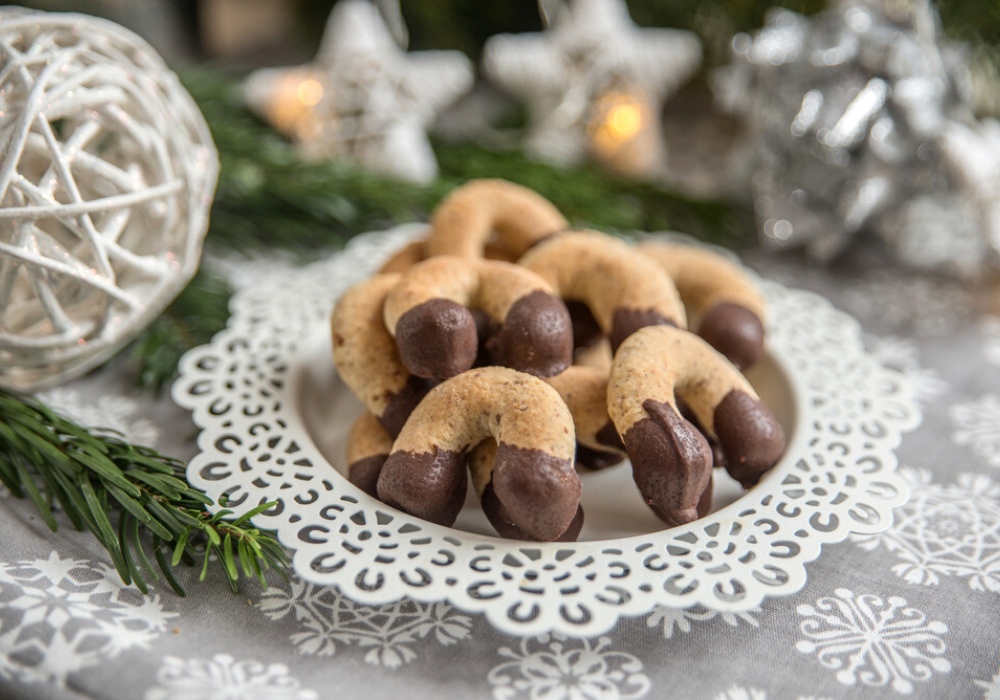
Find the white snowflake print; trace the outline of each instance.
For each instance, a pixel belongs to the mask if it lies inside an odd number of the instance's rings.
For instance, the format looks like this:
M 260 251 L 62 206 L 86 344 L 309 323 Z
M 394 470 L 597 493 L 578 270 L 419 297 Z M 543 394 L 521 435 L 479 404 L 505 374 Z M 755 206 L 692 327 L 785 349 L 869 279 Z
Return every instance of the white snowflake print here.
M 922 367 L 918 358 L 919 351 L 917 342 L 911 339 L 891 336 L 876 338 L 869 338 L 870 352 L 880 364 L 903 374 L 909 381 L 914 390 L 917 400 L 924 403 L 932 401 L 942 395 L 949 387 L 948 383 L 941 378 L 936 371 Z
M 132 443 L 142 445 L 154 445 L 159 437 L 159 431 L 153 422 L 145 418 L 136 417 L 139 408 L 136 401 L 126 396 L 105 394 L 95 398 L 91 395 L 84 396 L 78 391 L 66 388 L 58 388 L 38 393 L 36 398 L 87 429 L 104 428 L 119 432 Z
M 294 578 L 288 591 L 272 586 L 262 597 L 260 608 L 270 619 L 280 619 L 290 614 L 299 622 L 301 631 L 290 636 L 291 641 L 303 655 L 334 655 L 338 645 L 356 645 L 368 650 L 364 658 L 370 664 L 395 669 L 416 659 L 417 655 L 412 647 L 419 639 L 432 638 L 446 647 L 468 637 L 472 620 L 445 603 L 424 604 L 407 600 L 381 606 L 356 604 L 327 586 L 315 586 Z
M 745 612 L 720 612 L 697 606 L 685 609 L 671 608 L 657 605 L 652 612 L 646 619 L 646 626 L 651 627 L 662 627 L 663 638 L 672 638 L 675 630 L 684 633 L 689 633 L 692 628 L 692 622 L 704 622 L 720 617 L 731 626 L 738 626 L 741 621 L 755 627 L 760 626 L 752 614 L 761 612 L 759 607 Z
M 982 681 L 978 680 L 974 682 L 975 685 L 986 690 L 983 696 L 983 700 L 1000 700 L 1000 668 L 990 681 Z
M 289 675 L 289 669 L 281 664 L 266 664 L 255 661 L 236 661 L 231 655 L 219 654 L 210 659 L 184 659 L 167 656 L 157 674 L 158 685 L 145 693 L 145 700 L 246 700 L 253 698 L 272 700 L 315 700 L 319 697 L 315 691 L 301 688 L 300 682 Z
M 967 578 L 970 588 L 979 591 L 1000 592 L 1000 485 L 983 474 L 961 474 L 953 485 L 933 484 L 930 471 L 905 468 L 899 472 L 911 486 L 910 500 L 895 511 L 892 526 L 886 531 L 872 535 L 853 535 L 852 540 L 871 551 L 881 545 L 901 559 L 891 570 L 911 584 L 937 585 L 941 577 L 954 576 Z
M 517 650 L 505 646 L 498 650 L 499 655 L 507 660 L 491 669 L 487 677 L 496 700 L 527 698 L 534 700 L 626 700 L 643 697 L 651 688 L 650 680 L 643 672 L 643 663 L 631 654 L 610 649 L 610 638 L 602 637 L 595 640 L 571 639 L 556 633 L 522 639 Z
M 971 293 L 965 286 L 957 282 L 894 271 L 878 271 L 845 291 L 843 298 L 844 305 L 859 318 L 874 322 L 894 333 L 912 334 L 921 337 L 938 337 L 946 335 L 968 316 L 972 307 Z
M 147 647 L 165 631 L 168 619 L 177 615 L 164 610 L 158 594 L 143 595 L 133 588 L 124 587 L 113 568 L 100 563 L 60 558 L 55 551 L 46 559 L 0 564 L 0 677 L 63 686 L 72 673 L 115 657 L 127 650 Z
M 766 700 L 767 697 L 765 692 L 754 688 L 742 688 L 735 685 L 717 696 L 716 700 Z
M 952 406 L 949 411 L 954 428 L 952 439 L 955 444 L 968 447 L 978 456 L 984 459 L 993 467 L 1000 467 L 1000 396 L 989 394 L 974 402 Z
M 914 689 L 914 682 L 927 681 L 936 673 L 948 673 L 951 669 L 951 663 L 942 656 L 948 648 L 939 635 L 947 633 L 947 626 L 939 621 L 929 621 L 923 612 L 909 607 L 903 598 L 894 595 L 885 600 L 872 594 L 856 595 L 847 589 L 837 589 L 832 597 L 820 598 L 815 605 L 799 605 L 796 612 L 807 618 L 799 627 L 805 638 L 796 643 L 797 651 L 806 654 L 816 654 L 821 665 L 836 671 L 836 680 L 851 687 L 859 682 L 868 686 L 889 686 L 895 691 L 909 695 Z
M 767 700 L 767 696 L 766 692 L 755 688 L 743 688 L 734 685 L 730 688 L 716 697 L 716 700 Z M 814 696 L 799 696 L 797 700 L 825 700 Z

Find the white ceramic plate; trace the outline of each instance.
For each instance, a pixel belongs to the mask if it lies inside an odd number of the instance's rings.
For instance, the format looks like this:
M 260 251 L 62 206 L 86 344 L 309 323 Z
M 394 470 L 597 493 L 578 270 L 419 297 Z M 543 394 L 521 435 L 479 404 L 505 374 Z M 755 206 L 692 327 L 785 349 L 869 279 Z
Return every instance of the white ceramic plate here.
M 485 613 L 496 626 L 518 635 L 554 631 L 587 636 L 610 629 L 620 616 L 644 614 L 658 605 L 732 611 L 754 608 L 766 596 L 791 594 L 805 584 L 806 564 L 819 556 L 822 544 L 884 529 L 891 523 L 891 510 L 907 498 L 893 451 L 904 432 L 919 424 L 919 410 L 904 378 L 864 353 L 858 323 L 813 294 L 761 281 L 769 306 L 767 357 L 749 377 L 786 429 L 790 444 L 781 462 L 747 493 L 718 469 L 712 514 L 694 523 L 667 531 L 645 505 L 633 484 L 629 464 L 582 474 L 586 519 L 579 543 L 516 543 L 496 537 L 472 497 L 453 528 L 436 526 L 389 508 L 355 488 L 344 478 L 346 433 L 361 407 L 339 380 L 331 359 L 328 320 L 334 301 L 347 287 L 371 274 L 390 253 L 425 230 L 420 224 L 357 237 L 344 252 L 300 270 L 277 272 L 233 297 L 231 324 L 210 343 L 185 355 L 173 394 L 201 426 L 200 453 L 189 465 L 188 479 L 217 501 L 223 494 L 237 513 L 274 499 L 280 505 L 256 519 L 257 526 L 274 529 L 294 554 L 295 573 L 310 582 L 335 585 L 358 603 L 383 604 L 406 596 L 423 601 L 448 601 L 461 608 Z

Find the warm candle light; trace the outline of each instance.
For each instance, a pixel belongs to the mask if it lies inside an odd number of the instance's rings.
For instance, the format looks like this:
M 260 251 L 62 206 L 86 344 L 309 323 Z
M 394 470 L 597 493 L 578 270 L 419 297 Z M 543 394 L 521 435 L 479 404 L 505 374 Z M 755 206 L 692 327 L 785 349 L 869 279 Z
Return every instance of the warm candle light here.
M 596 100 L 589 120 L 588 137 L 591 155 L 609 167 L 620 172 L 636 176 L 648 173 L 657 166 L 660 144 L 655 132 L 655 126 L 648 100 L 643 94 L 624 90 L 613 90 L 605 93 Z
M 324 98 L 325 92 L 323 84 L 310 71 L 292 71 L 280 77 L 274 86 L 266 111 L 266 118 L 275 128 L 300 140 L 306 140 L 316 135 L 319 129 L 319 121 L 315 109 Z
M 613 107 L 609 112 L 606 121 L 607 129 L 610 135 L 618 140 L 625 140 L 635 135 L 642 126 L 642 115 L 638 106 L 634 104 L 620 104 Z
M 299 85 L 296 94 L 300 102 L 308 107 L 314 107 L 322 100 L 324 92 L 322 84 L 314 78 L 309 78 L 302 81 Z

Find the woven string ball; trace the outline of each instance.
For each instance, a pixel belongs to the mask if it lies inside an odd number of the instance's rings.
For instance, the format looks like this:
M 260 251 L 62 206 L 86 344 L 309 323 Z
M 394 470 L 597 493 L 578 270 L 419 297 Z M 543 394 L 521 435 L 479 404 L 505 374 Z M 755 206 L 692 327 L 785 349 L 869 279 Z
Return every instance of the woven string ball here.
M 28 391 L 64 382 L 103 362 L 162 312 L 196 272 L 218 173 L 218 155 L 205 122 L 192 99 L 155 51 L 138 36 L 111 22 L 81 15 L 32 12 L 17 8 L 0 8 L 0 386 Z

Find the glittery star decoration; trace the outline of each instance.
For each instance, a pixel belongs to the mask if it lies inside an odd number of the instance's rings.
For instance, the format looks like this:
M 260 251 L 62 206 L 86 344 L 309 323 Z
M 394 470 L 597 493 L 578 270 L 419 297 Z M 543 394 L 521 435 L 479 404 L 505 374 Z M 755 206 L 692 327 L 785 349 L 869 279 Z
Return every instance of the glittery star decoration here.
M 509 94 L 526 103 L 531 117 L 524 147 L 535 156 L 562 165 L 573 165 L 590 157 L 615 170 L 633 176 L 651 176 L 663 167 L 665 155 L 660 114 L 662 103 L 698 69 L 701 61 L 701 43 L 695 34 L 679 30 L 638 28 L 632 21 L 622 0 L 575 0 L 556 12 L 549 30 L 539 33 L 493 36 L 486 44 L 483 65 L 489 79 Z
M 472 65 L 462 53 L 451 51 L 403 52 L 394 41 L 377 8 L 366 0 L 340 0 L 331 13 L 317 58 L 310 64 L 288 68 L 259 70 L 248 77 L 243 90 L 247 104 L 297 143 L 301 152 L 308 157 L 343 159 L 376 172 L 416 182 L 427 182 L 437 176 L 437 163 L 425 132 L 439 112 L 470 88 L 473 80 Z

